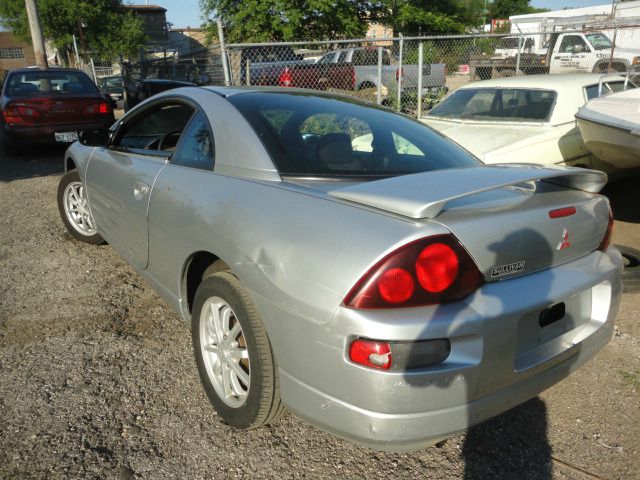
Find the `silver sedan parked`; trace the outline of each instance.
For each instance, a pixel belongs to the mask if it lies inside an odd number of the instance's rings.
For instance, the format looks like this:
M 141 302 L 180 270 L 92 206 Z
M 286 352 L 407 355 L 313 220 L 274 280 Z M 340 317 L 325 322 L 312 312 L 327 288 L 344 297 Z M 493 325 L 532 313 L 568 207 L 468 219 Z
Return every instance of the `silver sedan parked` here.
M 277 421 L 285 408 L 323 429 L 378 449 L 405 450 L 423 448 L 527 400 L 575 370 L 608 342 L 621 295 L 621 257 L 609 244 L 612 219 L 607 199 L 597 194 L 607 176 L 591 170 L 481 164 L 475 157 L 421 123 L 379 107 L 308 90 L 187 88 L 164 92 L 138 105 L 107 131 L 87 131 L 67 151 L 57 198 L 62 218 L 71 236 L 96 245 L 108 241 L 191 326 L 196 363 L 205 391 L 224 423 L 246 430 Z

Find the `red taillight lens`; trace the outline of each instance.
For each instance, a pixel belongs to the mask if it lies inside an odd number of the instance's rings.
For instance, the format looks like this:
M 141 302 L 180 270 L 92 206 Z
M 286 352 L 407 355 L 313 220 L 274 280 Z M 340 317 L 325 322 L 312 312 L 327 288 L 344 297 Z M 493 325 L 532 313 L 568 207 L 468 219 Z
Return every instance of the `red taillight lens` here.
M 457 255 L 448 245 L 441 243 L 436 243 L 426 247 L 421 253 L 416 263 L 416 271 L 419 283 L 426 290 L 430 292 L 442 292 L 451 286 L 458 274 L 459 262 Z
M 363 339 L 358 339 L 352 342 L 349 351 L 349 359 L 355 363 L 366 366 L 386 370 L 390 368 L 392 363 L 391 349 L 389 343 Z
M 402 68 L 397 68 L 396 71 L 396 81 L 398 81 L 401 77 L 404 78 L 404 73 Z
M 405 270 L 398 268 L 394 268 L 384 272 L 380 277 L 378 283 L 378 287 L 380 294 L 385 301 L 395 304 L 407 301 L 413 295 L 415 288 L 415 283 L 411 274 Z
M 285 67 L 284 71 L 280 74 L 279 81 L 279 85 L 282 87 L 291 87 L 292 85 L 292 76 L 290 71 L 288 67 Z
M 29 124 L 35 118 L 40 117 L 40 112 L 36 109 L 32 107 L 24 105 L 15 105 L 4 108 L 3 113 L 4 122 L 11 125 L 22 124 Z
M 85 106 L 83 110 L 83 114 L 104 114 L 109 113 L 109 105 L 105 102 L 100 102 L 102 103 L 97 103 Z
M 418 306 L 458 301 L 476 290 L 482 281 L 482 275 L 470 256 L 453 235 L 440 235 L 425 238 L 402 247 L 383 259 L 364 275 L 343 301 L 345 306 L 358 309 L 369 309 Z
M 614 222 L 614 218 L 612 210 L 609 205 L 609 219 L 606 231 L 601 243 L 597 250 L 606 251 L 610 243 L 613 230 Z

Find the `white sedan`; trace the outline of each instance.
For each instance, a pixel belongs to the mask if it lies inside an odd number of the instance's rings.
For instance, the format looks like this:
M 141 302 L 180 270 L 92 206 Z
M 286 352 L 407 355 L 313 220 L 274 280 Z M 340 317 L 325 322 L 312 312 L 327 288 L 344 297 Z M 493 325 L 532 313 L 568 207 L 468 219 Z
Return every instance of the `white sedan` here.
M 612 173 L 612 168 L 594 156 L 586 149 L 574 117 L 578 109 L 591 99 L 599 95 L 599 85 L 602 78 L 602 94 L 624 89 L 624 77 L 599 74 L 567 74 L 563 75 L 538 75 L 502 78 L 471 83 L 455 91 L 429 112 L 421 121 L 444 134 L 464 147 L 486 163 L 532 163 L 564 165 L 594 168 Z

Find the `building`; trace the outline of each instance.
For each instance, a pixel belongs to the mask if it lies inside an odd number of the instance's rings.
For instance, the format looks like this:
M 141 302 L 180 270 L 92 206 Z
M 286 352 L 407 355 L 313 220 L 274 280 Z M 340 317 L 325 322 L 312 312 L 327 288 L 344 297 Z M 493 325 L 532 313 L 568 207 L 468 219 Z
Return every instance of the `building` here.
M 144 32 L 148 39 L 149 44 L 167 43 L 169 30 L 168 27 L 166 17 L 166 9 L 157 5 L 124 5 L 125 8 L 132 11 L 143 20 Z
M 12 32 L 6 31 L 0 31 L 0 72 L 18 68 L 35 65 L 36 63 L 33 47 L 30 43 L 19 40 L 14 36 Z
M 633 49 L 640 49 L 640 0 L 612 3 L 605 3 L 601 5 L 513 16 L 509 18 L 511 25 L 511 33 L 515 34 L 524 33 L 543 32 L 560 28 L 575 29 L 592 28 L 603 32 L 611 40 L 615 39 L 615 43 L 617 47 Z

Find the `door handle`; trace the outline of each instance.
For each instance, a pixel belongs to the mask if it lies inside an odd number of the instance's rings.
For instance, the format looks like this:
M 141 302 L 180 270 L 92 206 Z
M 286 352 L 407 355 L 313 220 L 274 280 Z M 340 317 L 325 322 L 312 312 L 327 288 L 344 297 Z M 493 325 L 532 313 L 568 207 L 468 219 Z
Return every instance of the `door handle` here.
M 141 182 L 135 182 L 134 185 L 133 189 L 134 197 L 135 199 L 140 200 L 146 196 L 149 192 L 150 188 L 148 184 Z

